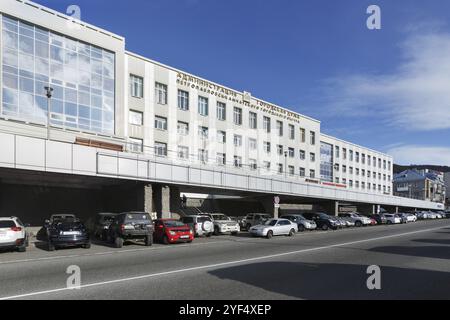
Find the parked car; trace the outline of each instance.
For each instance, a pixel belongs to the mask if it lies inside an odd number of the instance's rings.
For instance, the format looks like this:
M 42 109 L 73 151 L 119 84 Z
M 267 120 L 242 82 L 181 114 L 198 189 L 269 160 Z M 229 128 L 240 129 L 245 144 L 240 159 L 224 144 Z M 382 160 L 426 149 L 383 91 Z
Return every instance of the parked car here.
M 303 215 L 306 219 L 314 221 L 317 225 L 318 229 L 322 229 L 322 230 L 326 231 L 330 229 L 334 230 L 338 229 L 339 224 L 335 218 L 328 215 L 324 213 L 318 213 L 308 212 L 303 214 Z
M 292 222 L 297 223 L 298 228 L 298 232 L 303 232 L 306 230 L 314 230 L 317 228 L 317 224 L 314 221 L 308 220 L 302 215 L 300 214 L 294 214 L 292 215 L 284 215 L 280 217 L 283 219 L 287 219 L 291 221 Z
M 152 246 L 153 242 L 154 225 L 149 214 L 144 212 L 129 212 L 125 213 L 122 213 L 115 216 L 113 221 L 109 227 L 108 238 L 110 242 L 114 243 L 116 248 L 122 248 L 125 242 L 129 240 L 134 240 L 143 241 L 146 246 Z
M 407 215 L 404 213 L 398 213 L 400 214 L 396 214 L 400 217 L 401 221 L 401 224 L 405 224 L 409 222 L 408 219 Z
M 445 218 L 449 219 L 450 217 L 450 211 L 446 211 L 445 214 Z
M 94 238 L 99 239 L 103 241 L 107 241 L 109 227 L 114 220 L 114 219 L 117 214 L 113 213 L 99 213 L 94 216 L 88 219 L 85 224 L 86 227 Z
M 417 212 L 416 217 L 417 215 L 418 220 L 424 220 L 429 219 L 431 218 L 429 214 L 429 212 L 423 211 L 419 211 L 421 212 Z
M 229 217 L 223 214 L 217 213 L 213 213 L 215 214 L 211 214 L 212 220 L 213 218 L 214 229 L 214 233 L 217 237 L 217 235 L 230 233 L 234 235 L 238 234 L 241 230 L 238 222 L 233 220 Z
M 274 236 L 283 235 L 294 236 L 297 231 L 297 224 L 286 219 L 271 219 L 262 224 L 263 225 L 258 225 L 251 227 L 249 231 L 252 236 L 266 237 L 269 239 Z
M 350 213 L 340 213 L 339 216 L 340 217 L 346 218 L 352 220 L 355 224 L 356 228 L 357 227 L 367 226 L 371 224 L 371 219 L 367 217 L 359 215 L 358 213 L 354 212 Z
M 193 230 L 195 238 L 196 237 L 200 237 L 204 236 L 209 237 L 214 233 L 214 225 L 212 220 L 209 216 L 203 215 L 194 215 L 190 216 L 186 216 L 181 218 L 180 221 L 187 225 Z
M 155 221 L 155 230 L 153 236 L 155 241 L 161 242 L 165 244 L 169 244 L 183 242 L 191 243 L 194 239 L 194 234 L 193 230 L 189 226 L 178 220 L 172 219 L 160 219 Z
M 406 213 L 405 215 L 408 223 L 415 222 L 417 221 L 417 217 L 413 214 L 409 213 Z
M 258 213 L 254 213 L 256 214 L 248 214 L 245 219 L 245 227 L 248 231 L 253 226 L 263 224 L 267 221 L 273 218 L 268 214 Z
M 25 225 L 16 217 L 0 217 L 0 249 L 5 250 L 16 250 L 20 252 L 25 252 L 28 245 L 28 235 L 26 231 Z
M 386 216 L 387 223 L 388 225 L 395 224 L 401 224 L 401 219 L 398 215 L 394 214 L 384 214 L 385 218 Z
M 43 231 L 47 244 L 47 248 L 49 251 L 53 251 L 58 248 L 63 247 L 81 247 L 88 249 L 91 247 L 90 236 L 88 231 L 84 224 L 74 215 L 68 214 L 62 214 L 60 215 L 52 215 L 49 220 L 45 220 Z
M 371 215 L 370 218 L 375 220 L 376 221 L 378 225 L 387 224 L 387 220 L 385 216 L 382 214 L 373 214 L 375 215 Z

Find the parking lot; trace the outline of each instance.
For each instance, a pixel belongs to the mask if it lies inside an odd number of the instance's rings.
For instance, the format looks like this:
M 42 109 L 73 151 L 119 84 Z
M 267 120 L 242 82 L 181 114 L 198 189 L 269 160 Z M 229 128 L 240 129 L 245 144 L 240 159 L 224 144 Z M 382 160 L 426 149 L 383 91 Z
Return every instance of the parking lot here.
M 368 298 L 450 298 L 450 286 L 446 285 L 450 268 L 449 241 L 450 221 L 445 219 L 421 221 L 409 224 L 298 233 L 293 237 L 253 238 L 246 231 L 236 236 L 227 235 L 196 239 L 193 243 L 167 246 L 159 244 L 148 247 L 138 244 L 128 244 L 119 249 L 103 242 L 93 242 L 91 249 L 65 249 L 49 252 L 38 243 L 31 245 L 26 253 L 10 252 L 0 254 L 0 280 L 2 284 L 1 298 L 60 299 L 246 299 L 250 297 L 255 299 Z M 366 268 L 371 265 L 381 266 L 383 280 L 383 290 L 374 292 L 367 289 L 366 284 L 367 277 Z M 74 265 L 79 266 L 81 273 L 81 290 L 68 290 L 66 283 L 68 277 L 67 268 Z

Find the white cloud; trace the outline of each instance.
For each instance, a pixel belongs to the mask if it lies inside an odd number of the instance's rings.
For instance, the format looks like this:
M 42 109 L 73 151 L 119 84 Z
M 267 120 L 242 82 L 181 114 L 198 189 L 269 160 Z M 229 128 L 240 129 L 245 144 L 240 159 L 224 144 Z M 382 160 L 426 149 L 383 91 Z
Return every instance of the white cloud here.
M 450 148 L 442 147 L 434 147 L 414 145 L 404 145 L 402 146 L 394 147 L 388 150 L 387 153 L 393 156 L 395 163 L 403 165 L 445 165 L 450 166 Z
M 359 74 L 345 75 L 326 80 L 324 94 L 327 105 L 324 111 L 328 114 L 352 117 L 373 116 L 381 117 L 385 125 L 396 126 L 406 130 L 425 131 L 450 128 L 450 33 L 435 33 L 416 34 L 411 35 L 400 45 L 403 60 L 399 67 L 389 73 L 371 75 Z

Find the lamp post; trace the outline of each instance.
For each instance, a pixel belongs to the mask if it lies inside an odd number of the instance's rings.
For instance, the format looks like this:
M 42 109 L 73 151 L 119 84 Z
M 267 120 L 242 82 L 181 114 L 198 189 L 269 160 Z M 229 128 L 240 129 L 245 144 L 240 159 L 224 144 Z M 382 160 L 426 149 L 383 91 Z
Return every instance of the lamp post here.
M 47 86 L 43 88 L 46 90 L 47 102 L 47 140 L 50 140 L 50 127 L 51 123 L 50 112 L 50 107 L 52 95 L 53 89 L 52 87 Z

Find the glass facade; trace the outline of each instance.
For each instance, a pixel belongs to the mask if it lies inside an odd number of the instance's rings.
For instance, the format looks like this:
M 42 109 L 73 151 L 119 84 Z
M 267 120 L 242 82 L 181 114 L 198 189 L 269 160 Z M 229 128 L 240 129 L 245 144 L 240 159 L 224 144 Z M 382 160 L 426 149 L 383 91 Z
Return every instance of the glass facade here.
M 321 158 L 320 169 L 321 179 L 325 181 L 332 182 L 333 182 L 333 146 L 329 144 L 322 142 L 321 141 L 321 146 L 320 150 L 321 154 Z
M 25 22 L 6 16 L 0 16 L 2 20 L 2 94 L 1 115 L 22 120 L 43 123 L 47 123 L 47 101 L 45 87 L 49 86 L 54 89 L 51 101 L 50 118 L 53 125 L 106 134 L 114 134 L 115 110 L 115 53 L 78 41 Z

